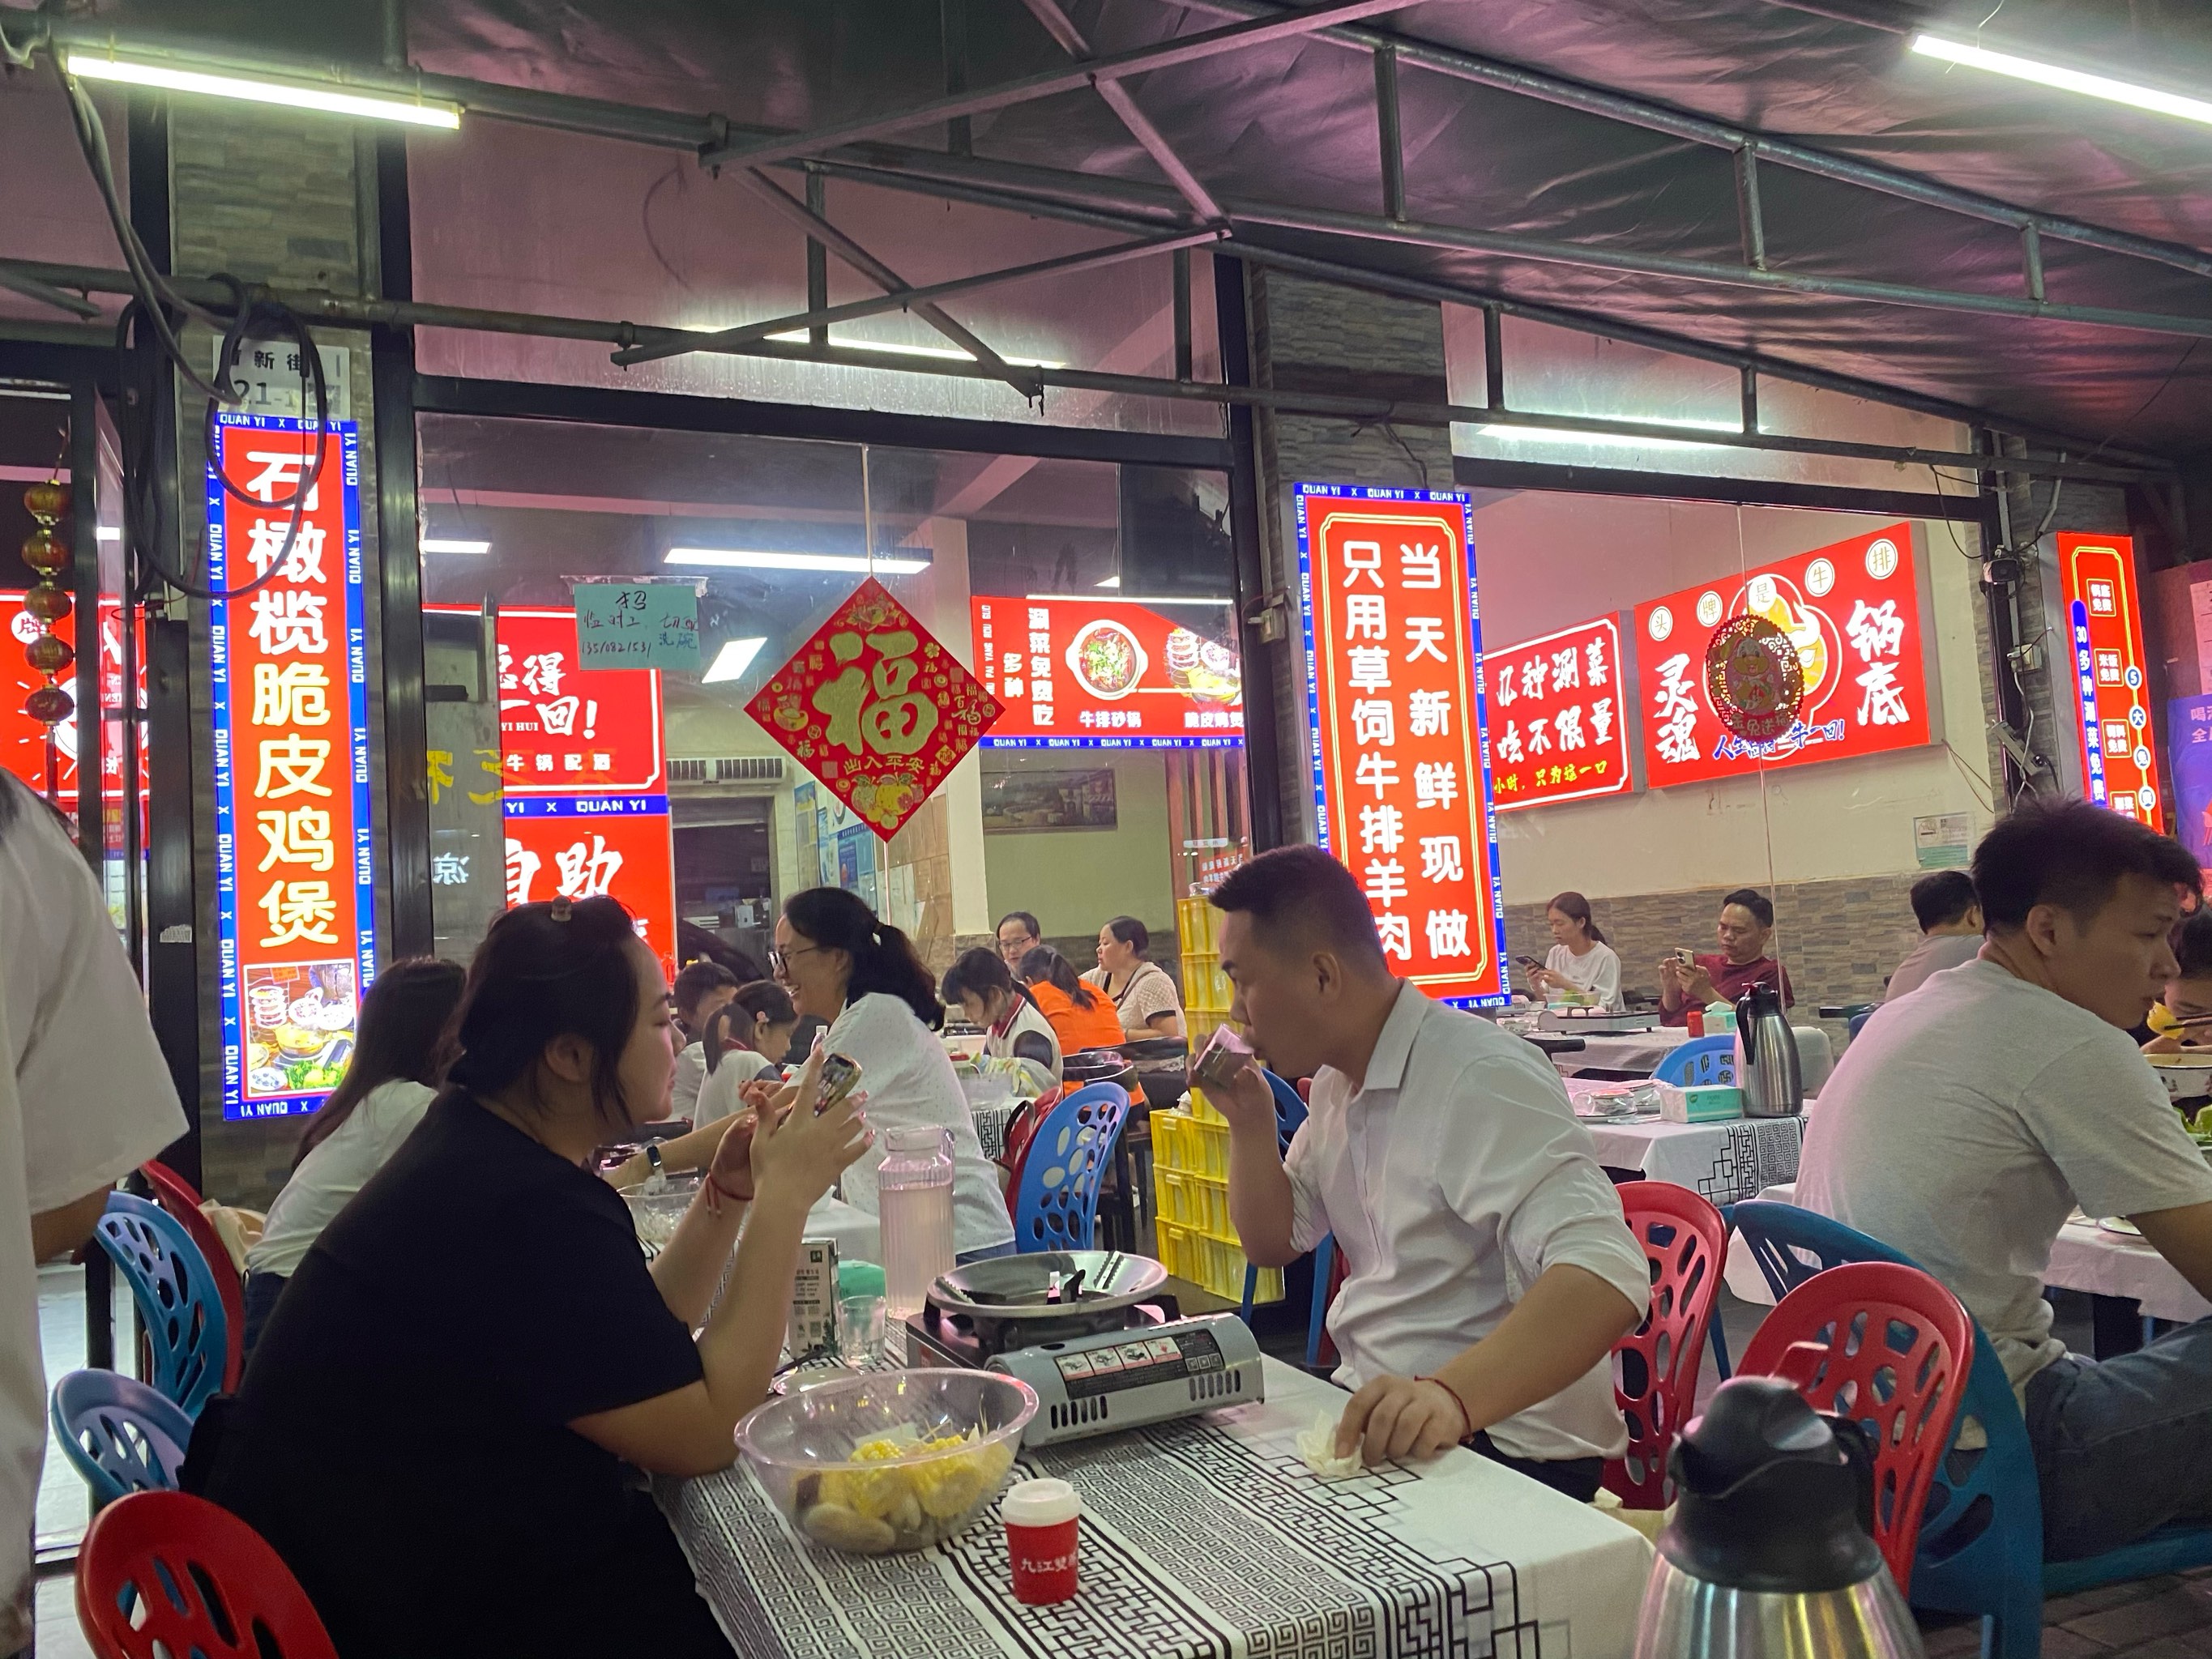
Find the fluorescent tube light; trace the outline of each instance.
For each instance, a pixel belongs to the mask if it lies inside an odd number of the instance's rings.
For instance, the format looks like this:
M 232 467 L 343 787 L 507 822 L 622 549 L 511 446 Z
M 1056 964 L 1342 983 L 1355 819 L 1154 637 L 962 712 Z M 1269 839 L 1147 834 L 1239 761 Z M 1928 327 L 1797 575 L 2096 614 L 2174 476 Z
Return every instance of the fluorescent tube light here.
M 842 338 L 832 331 L 827 342 L 834 347 L 960 362 L 977 362 L 974 355 L 962 349 Z M 1002 354 L 1004 362 L 1015 366 L 1056 369 L 1066 367 L 1065 362 Z M 805 329 L 780 331 L 765 337 L 771 341 L 804 344 L 811 343 L 811 336 Z
M 2082 71 L 1923 34 L 1915 36 L 1911 45 L 1913 52 L 2058 89 L 2100 98 L 2154 112 L 2212 125 L 2212 102 Z
M 69 73 L 78 77 L 370 118 L 394 120 L 424 126 L 456 130 L 460 123 L 460 110 L 451 105 L 408 100 L 385 95 L 174 68 L 72 52 L 66 61 Z
M 927 561 L 879 556 L 871 562 L 861 556 L 761 550 L 736 550 L 681 547 L 671 549 L 663 560 L 666 565 L 858 574 L 914 574 L 931 568 Z
M 1118 574 L 1104 579 L 1097 583 L 1097 586 L 1102 589 L 1118 590 L 1121 586 L 1121 578 Z
M 766 642 L 764 636 L 726 641 L 722 645 L 714 660 L 702 678 L 702 684 L 712 684 L 738 680 L 744 675 Z
M 421 550 L 425 553 L 465 555 L 484 555 L 489 551 L 490 543 L 487 540 L 426 538 L 419 544 Z
M 1228 607 L 1233 601 L 1226 595 L 1212 598 L 1170 596 L 1115 595 L 1111 599 L 1091 599 L 1081 595 L 1033 592 L 1024 596 L 1029 601 L 1079 602 L 1095 604 L 1122 604 L 1149 606 L 1196 606 Z
M 120 542 L 123 533 L 119 527 L 101 526 L 95 529 L 96 540 L 102 542 Z
M 1694 439 L 1675 439 L 1583 431 L 1531 425 L 1508 421 L 1477 426 L 1477 434 L 1513 441 L 1543 441 L 1604 447 L 1654 448 L 1692 448 L 1712 447 Z M 1636 416 L 1609 418 L 1632 419 L 1655 425 L 1735 434 L 1741 432 L 1740 427 L 1731 422 Z

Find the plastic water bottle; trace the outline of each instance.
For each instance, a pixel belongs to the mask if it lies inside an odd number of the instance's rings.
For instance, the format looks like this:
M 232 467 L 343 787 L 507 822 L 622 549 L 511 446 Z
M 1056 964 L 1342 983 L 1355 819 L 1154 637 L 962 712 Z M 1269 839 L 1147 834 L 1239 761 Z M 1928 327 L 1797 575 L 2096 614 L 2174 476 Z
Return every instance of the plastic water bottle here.
M 953 1224 L 954 1167 L 951 1132 L 939 1127 L 922 1126 L 890 1129 L 886 1136 L 887 1153 L 877 1174 L 882 1255 L 886 1278 L 886 1316 L 901 1321 L 922 1310 L 934 1279 L 956 1266 Z

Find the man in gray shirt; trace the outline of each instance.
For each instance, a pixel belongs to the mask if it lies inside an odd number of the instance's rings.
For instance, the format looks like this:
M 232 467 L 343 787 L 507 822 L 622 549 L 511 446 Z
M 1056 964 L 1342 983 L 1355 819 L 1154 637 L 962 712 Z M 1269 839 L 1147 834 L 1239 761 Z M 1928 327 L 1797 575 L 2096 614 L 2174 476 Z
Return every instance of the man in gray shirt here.
M 1972 874 L 1989 930 L 1981 956 L 1885 1006 L 1844 1054 L 1808 1122 L 1797 1201 L 1889 1243 L 1946 1284 L 1985 1329 L 2021 1400 L 2040 1479 L 2045 1556 L 2063 1560 L 2118 1547 L 2172 1520 L 2212 1520 L 2212 1319 L 2185 1326 L 2135 1353 L 2100 1363 L 2071 1353 L 2051 1334 L 2051 1309 L 2039 1293 L 2052 1243 L 2076 1203 L 2093 1217 L 2125 1216 L 2198 1291 L 2212 1297 L 2212 1174 L 2130 1036 L 2176 969 L 2169 937 L 2185 895 L 2201 894 L 2202 875 L 2188 851 L 2137 822 L 2078 800 L 2024 805 L 1999 823 L 1976 850 Z
M 1923 937 L 1889 978 L 1882 1000 L 1890 1002 L 1919 988 L 1931 975 L 1971 961 L 1981 951 L 1984 922 L 1971 877 L 1965 871 L 1946 870 L 1927 875 L 1914 884 L 1909 895 Z

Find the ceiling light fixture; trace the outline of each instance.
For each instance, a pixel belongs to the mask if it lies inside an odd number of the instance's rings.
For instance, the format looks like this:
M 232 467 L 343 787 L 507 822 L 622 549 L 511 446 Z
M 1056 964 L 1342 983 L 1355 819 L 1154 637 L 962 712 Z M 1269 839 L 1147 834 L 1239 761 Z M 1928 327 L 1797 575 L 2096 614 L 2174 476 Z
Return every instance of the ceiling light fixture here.
M 460 110 L 455 106 L 337 88 L 299 84 L 230 74 L 216 74 L 71 52 L 67 58 L 68 72 L 81 78 L 107 81 L 136 86 L 452 130 L 460 125 Z
M 1604 447 L 1668 449 L 1710 447 L 1713 445 L 1693 439 L 1650 437 L 1624 434 L 1590 432 L 1531 425 L 1508 421 L 1477 426 L 1477 434 L 1514 441 L 1543 441 Z M 1729 422 L 1681 419 L 1644 416 L 1618 416 L 1589 417 L 1630 419 L 1653 425 L 1740 435 L 1741 428 Z
M 1102 580 L 1096 586 L 1102 589 L 1118 590 L 1121 586 L 1121 578 L 1118 574 Z
M 487 540 L 426 538 L 418 544 L 423 553 L 467 555 L 484 555 L 489 551 L 491 544 Z
M 1911 49 L 1914 53 L 2059 89 L 2099 98 L 2146 111 L 2212 125 L 2212 102 L 2098 75 L 1923 34 L 1914 36 Z
M 931 568 L 927 561 L 878 556 L 872 562 L 861 556 L 761 550 L 736 550 L 679 547 L 672 549 L 663 558 L 665 565 L 835 573 L 889 574 L 915 574 Z
M 832 331 L 827 343 L 836 348 L 970 362 L 978 361 L 972 354 L 962 349 L 890 343 L 841 337 Z M 1002 353 L 1003 362 L 1014 366 L 1054 369 L 1065 368 L 1065 362 L 1037 359 Z M 811 337 L 806 330 L 791 330 L 764 337 L 774 342 L 807 344 Z
M 722 645 L 714 660 L 702 677 L 701 684 L 713 684 L 738 680 L 744 674 L 766 642 L 764 636 L 726 641 Z

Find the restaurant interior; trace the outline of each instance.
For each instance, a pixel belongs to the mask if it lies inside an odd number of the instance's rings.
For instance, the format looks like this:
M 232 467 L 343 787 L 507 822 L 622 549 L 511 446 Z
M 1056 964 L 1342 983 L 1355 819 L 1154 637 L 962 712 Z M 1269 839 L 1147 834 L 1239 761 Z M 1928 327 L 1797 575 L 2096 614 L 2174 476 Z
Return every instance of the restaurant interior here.
M 1999 29 L 1942 4 L 1561 4 L 951 0 L 928 8 L 398 0 L 319 20 L 268 4 L 0 9 L 0 765 L 87 866 L 150 1056 L 144 1147 L 64 1249 L 38 1224 L 26 1453 L 24 1589 L 0 1607 L 0 1656 L 184 1652 L 127 1549 L 204 1551 L 197 1597 L 289 1654 L 400 1650 L 277 1510 L 222 1506 L 268 1416 L 325 1244 L 271 1255 L 312 1195 L 326 1235 L 398 1187 L 412 1123 L 501 1115 L 459 1000 L 382 1087 L 420 1093 L 391 1143 L 366 1152 L 373 988 L 398 966 L 489 964 L 502 931 L 618 901 L 674 1011 L 667 1100 L 557 1149 L 653 1284 L 718 1419 L 713 1462 L 550 1419 L 684 1581 L 637 1651 L 868 1654 L 2163 1654 L 2212 1637 L 2212 1497 L 2116 1550 L 2045 1561 L 2029 1397 L 1975 1296 L 1812 1202 L 1814 1129 L 1908 957 L 1969 924 L 1925 905 L 2019 811 L 2080 799 L 2212 857 L 2212 501 L 2204 489 L 2206 166 L 2163 109 L 1909 43 L 1956 36 L 2212 86 L 2212 30 L 2172 8 L 2016 3 Z M 1572 1377 L 1490 1413 L 1478 1356 L 1582 1328 L 1535 1281 L 1602 1271 L 1478 1188 L 1522 1156 L 1507 1139 L 1413 1158 L 1414 1123 L 1520 1122 L 1486 1048 L 1431 1078 L 1377 1030 L 1399 990 L 1518 1062 L 1576 1177 L 1638 1279 L 1583 1376 L 1620 1443 L 1567 1431 Z M 1229 944 L 1275 937 L 1219 891 L 1312 846 L 1351 872 L 1390 977 L 1351 1078 L 1320 1047 L 1352 981 L 1314 967 L 1310 1064 Z M 2039 1278 L 2056 1347 L 2086 1366 L 2161 1351 L 2212 1313 L 2187 1255 L 2070 1186 Z M 1730 1576 L 1708 1553 L 1755 1409 L 1783 1534 L 1857 1565 Z M 786 1217 L 762 1146 L 836 1119 L 854 1085 L 875 1140 Z M 2127 1084 L 2190 1131 L 2212 1085 L 2176 994 Z M 1850 1272 L 1875 1265 L 1917 1380 L 1851 1383 Z M 1416 1175 L 1455 1231 L 1438 1277 L 1381 1191 Z M 1085 1008 L 1007 940 L 1010 921 L 1084 976 L 1117 1042 L 1061 1027 Z M 1470 1342 L 1383 1367 L 1372 1328 L 1458 1321 Z M 1398 1449 L 1381 1445 L 1366 1383 L 1404 1385 Z M 872 1049 L 854 1014 L 902 1001 L 901 1048 Z M 792 1294 L 747 1287 L 791 1222 Z M 3 938 L 9 1010 L 43 1006 L 27 961 Z M 1365 1145 L 1362 1102 L 1386 1091 L 1406 1126 Z M 441 1613 L 406 1636 L 441 1652 L 476 1625 Z M 1837 1610 L 1814 1638 L 1774 1634 L 1807 1603 Z M 1325 885 L 1285 914 L 1334 927 Z

